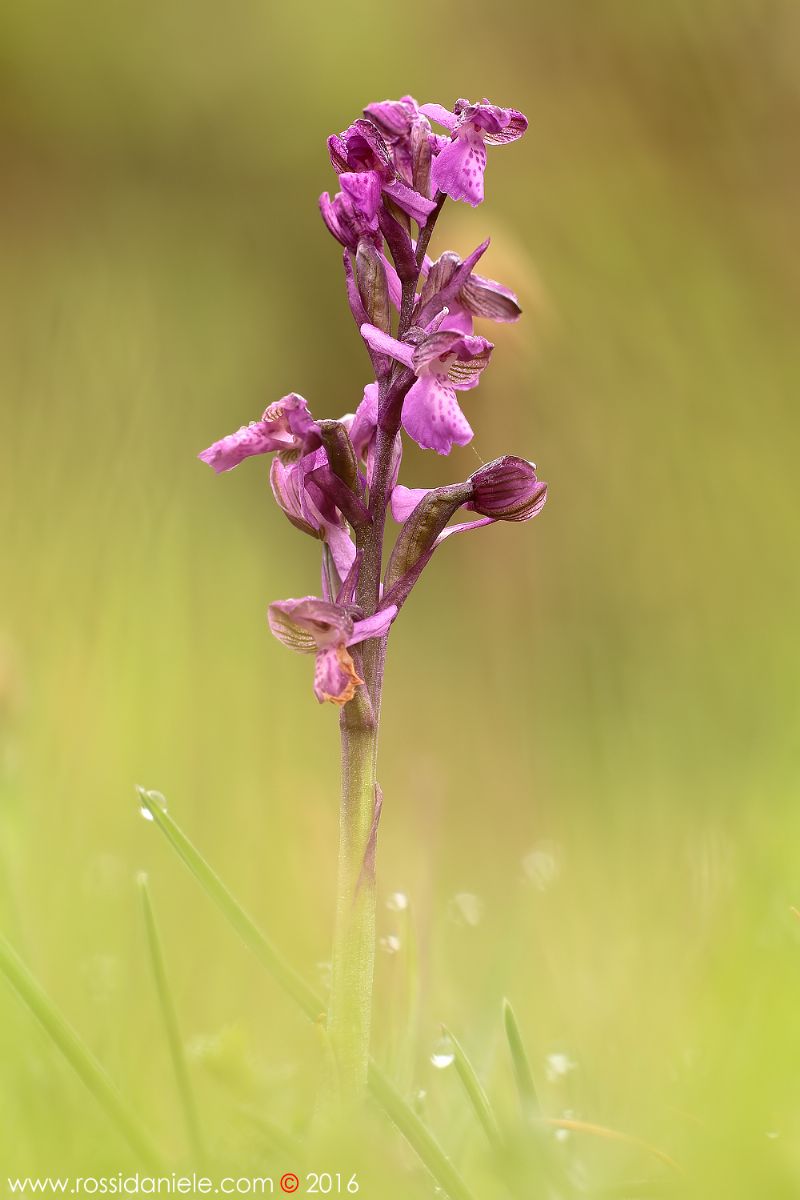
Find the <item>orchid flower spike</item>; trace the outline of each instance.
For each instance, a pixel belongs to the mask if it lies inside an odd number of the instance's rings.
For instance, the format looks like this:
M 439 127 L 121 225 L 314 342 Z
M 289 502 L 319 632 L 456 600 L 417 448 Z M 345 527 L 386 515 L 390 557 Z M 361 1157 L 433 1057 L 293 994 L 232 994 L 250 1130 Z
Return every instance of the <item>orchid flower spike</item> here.
M 318 199 L 322 220 L 342 248 L 346 299 L 375 371 L 354 411 L 335 419 L 315 419 L 302 395 L 291 393 L 269 405 L 260 418 L 213 443 L 198 456 L 218 473 L 230 471 L 248 457 L 273 454 L 269 477 L 275 503 L 294 527 L 317 542 L 321 551 L 321 595 L 276 602 L 269 606 L 269 625 L 276 637 L 295 650 L 314 654 L 316 699 L 344 707 L 364 688 L 365 712 L 379 713 L 384 654 L 368 644 L 385 638 L 399 610 L 439 545 L 451 535 L 502 521 L 527 522 L 541 511 L 548 491 L 530 462 L 510 454 L 479 467 L 465 482 L 438 488 L 407 488 L 399 482 L 404 432 L 420 447 L 445 455 L 474 436 L 457 394 L 477 387 L 495 344 L 472 332 L 475 317 L 502 323 L 517 321 L 522 313 L 515 294 L 503 284 L 475 272 L 490 242 L 487 237 L 466 259 L 449 250 L 428 257 L 430 240 L 447 196 L 475 206 L 483 200 L 486 146 L 514 141 L 524 134 L 528 122 L 519 110 L 459 99 L 452 110 L 407 96 L 370 103 L 344 131 L 327 139 L 338 187 Z M 383 542 L 388 510 L 403 525 L 390 555 Z M 447 132 L 435 133 L 432 121 Z

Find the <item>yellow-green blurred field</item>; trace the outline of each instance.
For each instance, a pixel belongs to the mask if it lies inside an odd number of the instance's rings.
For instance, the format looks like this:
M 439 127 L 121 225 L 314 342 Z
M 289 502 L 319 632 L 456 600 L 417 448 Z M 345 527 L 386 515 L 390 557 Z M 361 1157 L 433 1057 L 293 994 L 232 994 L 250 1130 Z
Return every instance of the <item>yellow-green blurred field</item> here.
M 233 890 L 317 987 L 330 951 L 338 793 L 337 715 L 313 701 L 310 666 L 268 636 L 267 601 L 317 590 L 317 550 L 274 509 L 262 461 L 217 479 L 194 455 L 289 390 L 302 391 L 320 416 L 355 408 L 370 369 L 343 299 L 339 253 L 317 216 L 316 196 L 334 183 L 324 144 L 371 100 L 411 92 L 421 101 L 485 96 L 525 110 L 532 124 L 522 143 L 490 156 L 485 206 L 445 208 L 434 245 L 466 252 L 491 232 L 487 271 L 518 290 L 526 314 L 518 326 L 497 328 L 493 365 L 465 405 L 476 442 L 447 459 L 407 452 L 407 484 L 461 480 L 482 459 L 510 451 L 535 459 L 551 490 L 545 513 L 532 526 L 500 527 L 446 545 L 403 614 L 390 646 L 381 752 L 380 935 L 402 934 L 399 954 L 380 953 L 375 1053 L 391 1062 L 406 1031 L 407 932 L 384 903 L 398 889 L 410 895 L 421 982 L 413 1068 L 404 1080 L 480 1199 L 504 1196 L 455 1073 L 429 1064 L 443 1021 L 462 1039 L 501 1114 L 515 1104 L 500 1015 L 504 995 L 515 1003 L 547 1113 L 601 1123 L 663 1148 L 681 1164 L 680 1177 L 634 1146 L 575 1132 L 553 1146 L 571 1173 L 571 1192 L 529 1176 L 530 1198 L 606 1194 L 779 1200 L 800 1195 L 800 926 L 790 907 L 800 903 L 798 521 L 800 8 L 789 0 L 540 0 L 487 5 L 300 5 L 9 0 L 0 11 L 1 280 L 0 925 L 151 1128 L 171 1163 L 187 1161 L 182 1123 L 149 968 L 134 875 L 148 871 L 204 1124 L 216 1158 L 244 1176 L 255 1166 L 292 1170 L 251 1114 L 300 1134 L 321 1072 L 321 1043 L 236 940 L 153 827 L 138 818 L 134 784 L 155 788 Z M 128 1150 L 11 991 L 0 988 L 0 1194 L 7 1175 L 110 1173 L 135 1165 Z M 431 1196 L 433 1185 L 377 1117 L 369 1138 L 341 1151 L 361 1173 L 364 1200 Z M 547 1079 L 551 1054 L 575 1064 L 560 1080 Z

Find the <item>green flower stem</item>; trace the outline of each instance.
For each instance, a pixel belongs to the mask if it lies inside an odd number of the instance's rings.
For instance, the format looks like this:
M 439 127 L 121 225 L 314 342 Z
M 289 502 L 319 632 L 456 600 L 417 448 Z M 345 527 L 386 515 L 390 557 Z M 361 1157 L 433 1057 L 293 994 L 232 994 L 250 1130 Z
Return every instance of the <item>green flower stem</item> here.
M 334 1056 L 340 1097 L 348 1102 L 357 1100 L 364 1094 L 367 1085 L 375 947 L 375 841 L 380 810 L 376 777 L 377 726 L 369 706 L 356 698 L 343 708 L 341 718 L 342 761 L 342 798 L 340 816 L 337 896 L 332 965 L 332 985 L 328 1015 L 328 1031 Z

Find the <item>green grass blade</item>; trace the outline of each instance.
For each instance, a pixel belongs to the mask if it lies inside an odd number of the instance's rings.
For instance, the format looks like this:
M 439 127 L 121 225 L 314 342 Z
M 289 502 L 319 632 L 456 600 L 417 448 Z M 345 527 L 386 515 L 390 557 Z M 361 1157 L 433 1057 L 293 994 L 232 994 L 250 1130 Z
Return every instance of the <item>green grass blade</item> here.
M 142 1162 L 152 1169 L 162 1169 L 161 1157 L 146 1132 L 128 1106 L 104 1068 L 50 999 L 44 990 L 4 937 L 0 934 L 0 970 L 28 1009 L 33 1014 L 76 1073 Z
M 430 1131 L 374 1062 L 370 1062 L 368 1080 L 370 1092 L 427 1168 L 438 1184 L 452 1200 L 474 1200 L 474 1196 L 453 1164 Z
M 492 1148 L 497 1151 L 502 1149 L 502 1141 L 499 1125 L 486 1092 L 481 1083 L 473 1066 L 461 1044 L 447 1028 L 443 1026 L 443 1033 L 452 1045 L 456 1070 L 476 1115 L 486 1134 Z
M 182 860 L 258 960 L 264 966 L 311 1020 L 317 1020 L 325 1011 L 326 1006 L 276 948 L 270 943 L 201 854 L 196 849 L 164 808 L 144 789 L 138 789 L 141 802 Z
M 175 1005 L 166 969 L 163 947 L 146 875 L 142 872 L 137 879 L 141 897 L 147 940 L 154 980 L 177 1086 L 183 1108 L 189 1142 L 197 1163 L 202 1164 L 204 1160 L 203 1140 L 195 1097 L 189 1073 Z
M 154 821 L 194 876 L 256 957 L 312 1021 L 316 1021 L 325 1010 L 325 1004 L 271 944 L 165 809 L 144 790 L 140 789 L 140 800 L 152 815 Z M 375 1063 L 369 1062 L 369 1088 L 374 1098 L 417 1154 L 438 1184 L 452 1200 L 474 1200 L 472 1193 L 433 1135 Z
M 503 1012 L 505 1031 L 511 1055 L 514 1075 L 524 1118 L 530 1122 L 540 1115 L 541 1110 L 530 1066 L 516 1017 L 510 1002 L 506 999 L 503 1004 Z

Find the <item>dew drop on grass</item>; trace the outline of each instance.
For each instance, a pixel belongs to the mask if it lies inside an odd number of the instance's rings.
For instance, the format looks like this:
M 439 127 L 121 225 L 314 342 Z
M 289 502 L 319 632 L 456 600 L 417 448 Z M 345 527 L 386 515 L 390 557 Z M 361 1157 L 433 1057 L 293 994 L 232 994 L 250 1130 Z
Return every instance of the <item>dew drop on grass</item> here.
M 390 911 L 399 913 L 408 909 L 409 902 L 408 897 L 405 893 L 397 891 L 390 894 L 386 902 L 386 906 Z
M 397 954 L 401 948 L 401 941 L 398 936 L 392 934 L 381 937 L 379 943 L 382 950 L 389 955 Z
M 166 813 L 167 809 L 167 803 L 163 794 L 158 791 L 146 789 L 137 785 L 137 792 L 141 801 L 139 810 L 142 818 L 151 822 L 155 820 L 150 806 L 156 806 Z
M 431 1064 L 436 1068 L 442 1070 L 447 1068 L 453 1064 L 455 1056 L 452 1043 L 448 1037 L 442 1037 L 436 1044 L 430 1058 Z

